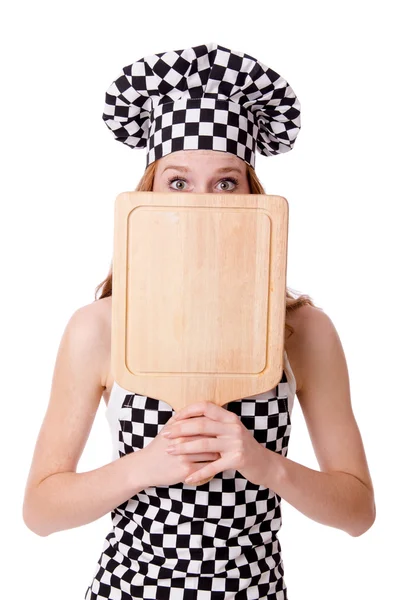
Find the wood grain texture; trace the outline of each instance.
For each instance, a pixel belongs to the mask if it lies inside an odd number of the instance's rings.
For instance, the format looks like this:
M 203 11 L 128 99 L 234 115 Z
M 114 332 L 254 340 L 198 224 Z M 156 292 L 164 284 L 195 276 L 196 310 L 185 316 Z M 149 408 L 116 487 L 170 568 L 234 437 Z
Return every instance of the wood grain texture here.
M 129 391 L 165 401 L 177 411 L 192 402 L 211 401 L 221 405 L 270 390 L 279 382 L 282 374 L 284 341 L 288 221 L 288 201 L 281 196 L 249 194 L 202 194 L 186 193 L 122 192 L 115 200 L 111 356 L 111 370 L 118 384 Z

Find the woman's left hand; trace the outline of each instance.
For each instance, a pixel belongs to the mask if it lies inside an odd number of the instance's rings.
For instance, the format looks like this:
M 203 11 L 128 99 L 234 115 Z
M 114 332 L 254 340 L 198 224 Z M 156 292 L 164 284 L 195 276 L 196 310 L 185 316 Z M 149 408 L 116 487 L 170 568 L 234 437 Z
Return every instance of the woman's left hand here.
M 171 440 L 167 450 L 175 454 L 220 453 L 220 458 L 211 462 L 185 480 L 188 484 L 201 481 L 227 469 L 234 469 L 238 471 L 247 479 L 257 485 L 263 484 L 266 473 L 266 448 L 256 441 L 253 435 L 243 424 L 237 415 L 212 402 L 208 401 L 194 403 L 187 406 L 174 415 L 175 419 L 173 424 L 168 428 L 169 434 L 166 439 Z M 187 442 L 177 438 L 199 435 L 203 438 Z

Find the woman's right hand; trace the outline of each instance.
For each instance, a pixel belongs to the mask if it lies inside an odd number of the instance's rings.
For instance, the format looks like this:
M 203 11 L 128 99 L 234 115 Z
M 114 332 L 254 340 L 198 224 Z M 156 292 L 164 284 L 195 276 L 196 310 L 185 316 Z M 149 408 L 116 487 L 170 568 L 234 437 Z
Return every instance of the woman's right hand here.
M 171 485 L 182 482 L 191 474 L 200 469 L 204 466 L 204 462 L 207 463 L 220 459 L 220 453 L 208 453 L 177 455 L 170 454 L 165 451 L 170 441 L 160 433 L 165 431 L 174 421 L 176 417 L 172 416 L 156 437 L 144 448 L 139 451 L 145 453 L 145 470 L 147 467 L 147 479 L 149 482 L 148 486 Z M 198 435 L 196 436 L 184 436 L 182 441 L 193 441 L 203 436 Z

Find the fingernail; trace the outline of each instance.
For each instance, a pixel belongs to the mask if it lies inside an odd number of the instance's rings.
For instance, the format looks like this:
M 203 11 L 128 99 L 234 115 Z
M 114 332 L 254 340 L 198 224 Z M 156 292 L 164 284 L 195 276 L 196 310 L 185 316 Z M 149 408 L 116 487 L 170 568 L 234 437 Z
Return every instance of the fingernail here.
M 163 432 L 162 431 L 162 435 L 165 437 L 168 437 L 170 435 L 170 431 L 168 430 Z

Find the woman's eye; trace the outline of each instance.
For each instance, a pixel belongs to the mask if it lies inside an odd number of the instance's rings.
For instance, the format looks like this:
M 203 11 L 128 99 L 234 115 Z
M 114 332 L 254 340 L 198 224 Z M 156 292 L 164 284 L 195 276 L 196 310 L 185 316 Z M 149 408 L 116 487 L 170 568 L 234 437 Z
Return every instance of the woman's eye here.
M 179 178 L 169 179 L 169 186 L 173 189 L 181 190 L 185 189 L 185 185 L 186 181 L 182 179 Z M 175 186 L 171 185 L 175 183 Z
M 220 191 L 224 191 L 228 192 L 233 190 L 238 187 L 238 182 L 235 178 L 229 177 L 231 178 L 226 178 L 222 180 L 218 183 L 218 188 Z M 184 179 L 179 177 L 175 177 L 168 180 L 168 184 L 170 188 L 174 190 L 183 191 L 187 189 L 187 181 Z
M 237 180 L 233 178 L 228 178 L 223 180 L 218 184 L 221 186 L 221 190 L 224 191 L 230 191 L 234 189 L 237 185 Z

